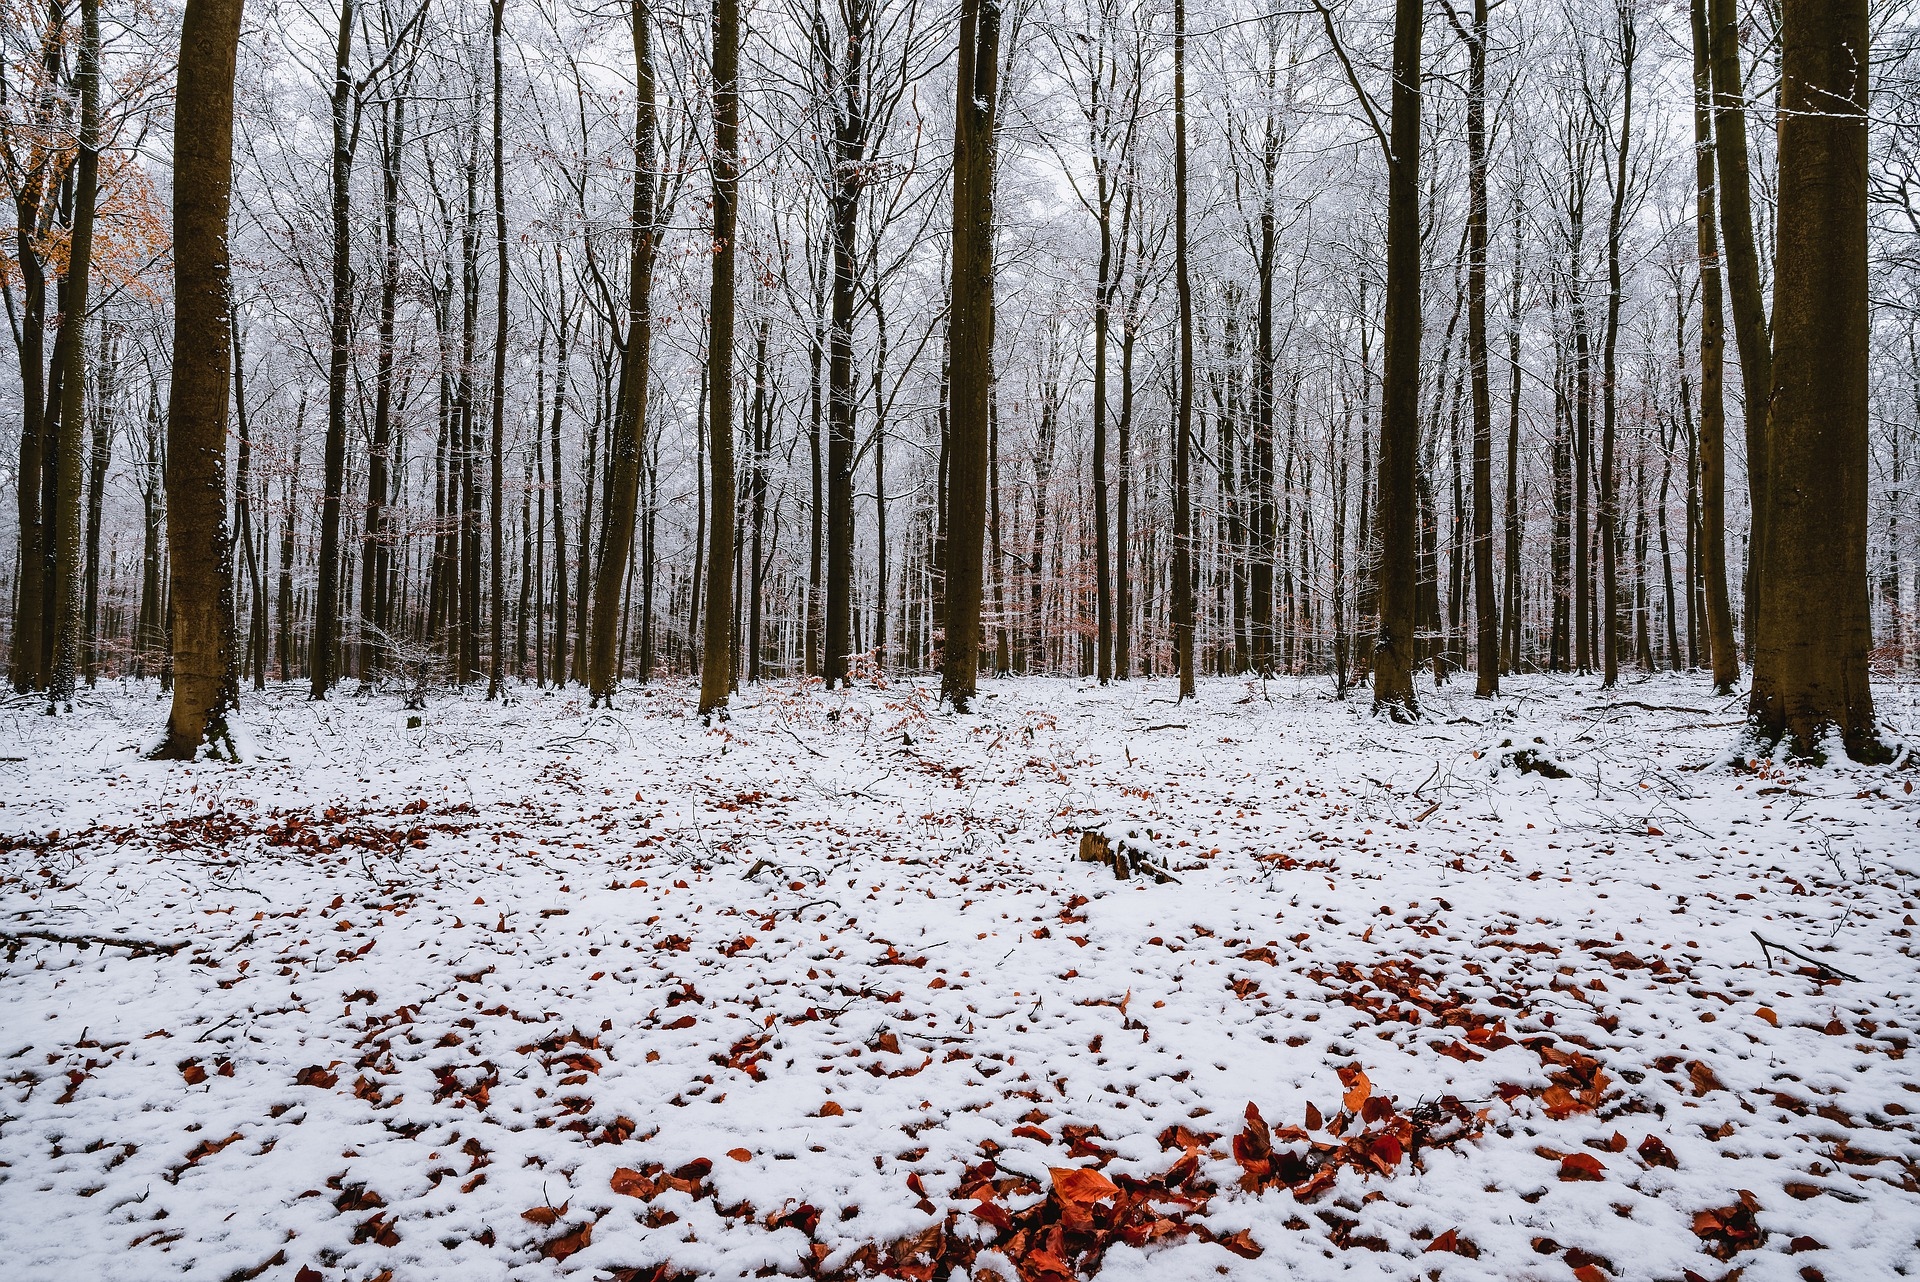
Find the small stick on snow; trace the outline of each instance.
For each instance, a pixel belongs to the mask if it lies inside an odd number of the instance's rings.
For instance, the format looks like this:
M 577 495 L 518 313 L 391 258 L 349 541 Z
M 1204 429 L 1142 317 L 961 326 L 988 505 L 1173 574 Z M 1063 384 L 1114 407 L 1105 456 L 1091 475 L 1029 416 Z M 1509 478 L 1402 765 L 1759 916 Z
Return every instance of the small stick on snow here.
M 1858 977 L 1837 969 L 1802 951 L 1776 941 L 1771 941 L 1761 936 L 1756 932 L 1750 932 L 1762 948 L 1769 967 L 1773 966 L 1770 949 L 1777 949 L 1788 955 L 1798 958 L 1835 977 L 1853 982 L 1862 982 Z

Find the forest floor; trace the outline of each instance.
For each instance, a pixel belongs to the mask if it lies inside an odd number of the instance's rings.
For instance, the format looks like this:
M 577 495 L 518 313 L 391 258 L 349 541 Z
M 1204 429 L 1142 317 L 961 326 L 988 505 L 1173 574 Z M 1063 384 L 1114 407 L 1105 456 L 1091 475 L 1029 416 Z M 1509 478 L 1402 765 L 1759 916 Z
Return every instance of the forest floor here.
M 642 1279 L 876 1275 L 1060 1282 L 1061 1278 L 1872 1279 L 1920 1274 L 1919 805 L 1907 770 L 1785 766 L 1740 755 L 1740 700 L 1715 700 L 1699 678 L 1659 677 L 1600 693 L 1594 680 L 1523 679 L 1491 703 L 1459 684 L 1429 695 L 1421 725 L 1382 726 L 1320 682 L 1209 680 L 1187 705 L 1163 682 L 992 681 L 974 716 L 944 715 L 926 682 L 830 693 L 789 681 L 743 692 L 729 721 L 705 728 L 677 682 L 593 712 L 575 692 L 436 699 L 415 728 L 392 695 L 308 704 L 292 686 L 246 697 L 255 761 L 182 767 L 141 759 L 165 712 L 153 686 L 102 687 L 62 720 L 19 700 L 0 708 L 0 1266 L 7 1279 Z M 1177 881 L 1077 858 L 1092 827 Z M 1880 686 L 1883 716 L 1920 739 L 1920 686 Z

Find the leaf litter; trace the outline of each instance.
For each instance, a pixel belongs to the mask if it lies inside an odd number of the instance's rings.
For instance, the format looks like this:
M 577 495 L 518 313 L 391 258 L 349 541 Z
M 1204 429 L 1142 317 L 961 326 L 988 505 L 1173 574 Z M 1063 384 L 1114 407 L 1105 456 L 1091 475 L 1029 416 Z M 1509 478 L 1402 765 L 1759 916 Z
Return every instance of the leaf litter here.
M 1900 774 L 1739 759 L 1721 731 L 1622 703 L 1596 719 L 1590 693 L 1534 678 L 1491 705 L 1437 693 L 1421 727 L 1387 730 L 1312 682 L 1209 683 L 1175 725 L 1151 709 L 1163 686 L 995 682 L 979 716 L 945 717 L 922 682 L 831 693 L 789 682 L 744 692 L 729 720 L 704 727 L 680 685 L 656 686 L 611 713 L 554 692 L 502 706 L 451 698 L 416 730 L 379 699 L 314 706 L 272 691 L 247 709 L 261 761 L 184 769 L 137 758 L 151 698 L 101 690 L 74 725 L 21 715 L 4 727 L 29 750 L 0 780 L 0 1249 L 12 1278 L 205 1276 L 291 1279 L 857 1277 L 1020 1279 L 1231 1277 L 1858 1279 L 1920 1270 L 1914 928 L 1920 809 Z M 1074 853 L 1090 830 L 1172 877 L 1123 879 Z M 1637 704 L 1684 703 L 1690 685 L 1658 677 Z

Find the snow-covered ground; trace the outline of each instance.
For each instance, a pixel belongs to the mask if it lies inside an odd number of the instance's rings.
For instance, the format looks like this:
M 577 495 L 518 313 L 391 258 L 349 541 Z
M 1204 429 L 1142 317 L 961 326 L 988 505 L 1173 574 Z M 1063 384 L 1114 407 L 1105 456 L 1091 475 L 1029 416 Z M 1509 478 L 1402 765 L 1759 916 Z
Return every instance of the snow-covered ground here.
M 949 718 L 919 684 L 832 694 L 788 682 L 742 693 L 730 721 L 703 727 L 685 686 L 661 686 L 596 713 L 574 692 L 435 702 L 416 728 L 391 696 L 309 705 L 291 687 L 246 701 L 259 761 L 185 768 L 140 759 L 165 711 L 153 687 L 101 688 L 68 720 L 13 702 L 0 715 L 0 1275 L 8 1279 L 492 1279 L 810 1276 L 1200 1278 L 1869 1279 L 1920 1274 L 1919 805 L 1906 772 L 1739 761 L 1739 701 L 1715 700 L 1701 680 L 1662 677 L 1601 694 L 1591 680 L 1522 679 L 1491 704 L 1457 686 L 1430 696 L 1422 725 L 1382 726 L 1317 682 L 1209 682 L 1184 706 L 1167 683 L 992 682 L 976 716 Z M 1166 866 L 1165 883 L 1076 857 L 1090 827 Z M 1920 689 L 1882 686 L 1883 715 L 1910 736 L 1920 729 Z

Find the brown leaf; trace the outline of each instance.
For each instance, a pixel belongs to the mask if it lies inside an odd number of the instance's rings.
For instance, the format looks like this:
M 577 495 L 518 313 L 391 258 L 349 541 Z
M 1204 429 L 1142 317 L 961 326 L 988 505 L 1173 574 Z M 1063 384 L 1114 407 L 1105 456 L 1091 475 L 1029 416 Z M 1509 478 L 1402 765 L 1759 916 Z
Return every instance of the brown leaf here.
M 1560 1179 L 1567 1181 L 1590 1180 L 1597 1181 L 1604 1178 L 1604 1165 L 1590 1153 L 1572 1153 L 1561 1159 Z
M 1358 1064 L 1340 1067 L 1337 1071 L 1344 1088 L 1343 1105 L 1348 1112 L 1358 1113 L 1373 1091 L 1368 1077 Z
M 1120 1189 L 1101 1172 L 1088 1168 L 1049 1168 L 1055 1195 L 1061 1202 L 1084 1206 L 1118 1195 Z
M 1727 1089 L 1711 1067 L 1702 1061 L 1696 1060 L 1689 1063 L 1689 1077 L 1693 1085 L 1693 1096 L 1702 1096 L 1712 1091 Z
M 610 1182 L 612 1191 L 619 1194 L 648 1200 L 656 1196 L 660 1189 L 659 1184 L 641 1172 L 631 1168 L 621 1167 L 614 1172 Z
M 543 1255 L 552 1260 L 561 1261 L 591 1244 L 593 1229 L 593 1223 L 584 1223 L 571 1232 L 547 1242 L 542 1249 Z
M 1678 1169 L 1678 1161 L 1668 1146 L 1656 1136 L 1649 1134 L 1637 1148 L 1638 1155 L 1650 1166 L 1658 1166 L 1670 1169 Z

